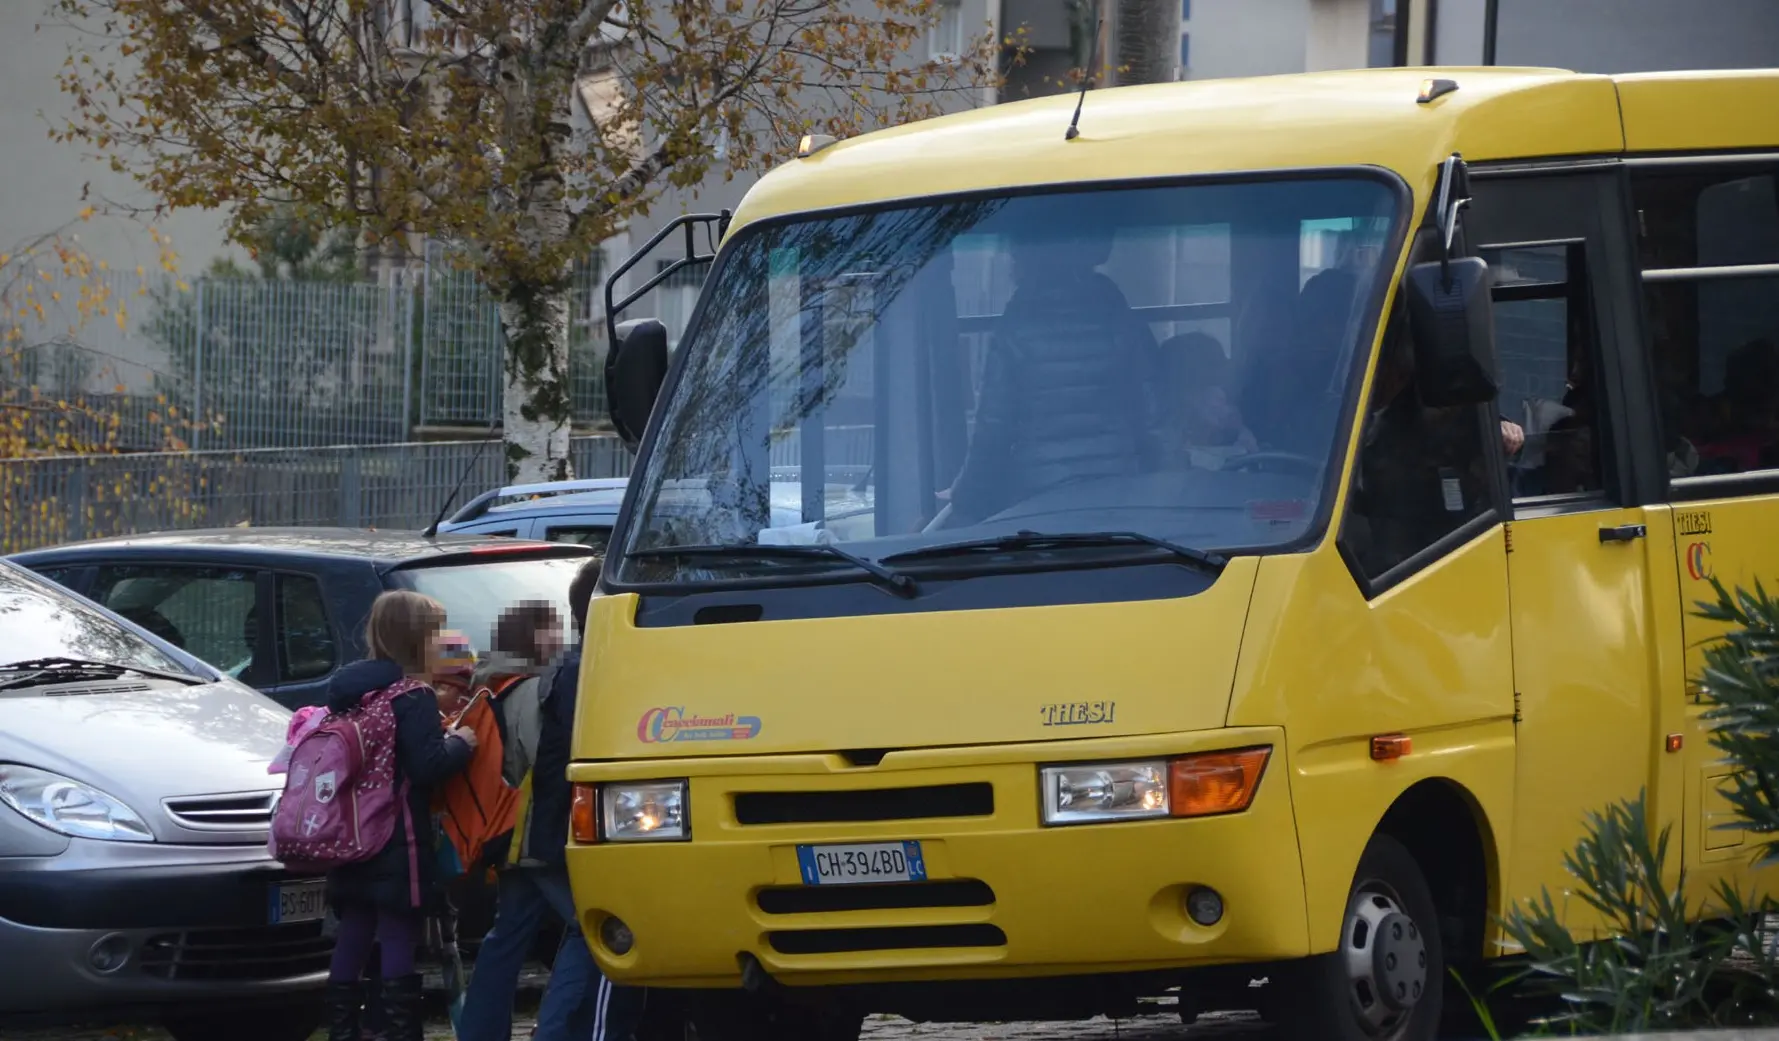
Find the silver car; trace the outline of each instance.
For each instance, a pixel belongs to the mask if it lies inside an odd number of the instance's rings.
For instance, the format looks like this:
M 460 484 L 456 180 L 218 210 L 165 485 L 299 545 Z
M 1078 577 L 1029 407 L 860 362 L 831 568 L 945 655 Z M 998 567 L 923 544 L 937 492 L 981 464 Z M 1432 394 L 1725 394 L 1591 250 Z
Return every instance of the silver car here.
M 321 879 L 291 875 L 265 852 L 270 813 L 281 779 L 266 770 L 284 742 L 290 711 L 112 613 L 13 564 L 0 561 L 0 953 L 0 1027 L 55 1023 L 160 1022 L 180 1041 L 238 1038 L 297 1041 L 315 1030 L 332 940 L 324 934 L 325 898 Z

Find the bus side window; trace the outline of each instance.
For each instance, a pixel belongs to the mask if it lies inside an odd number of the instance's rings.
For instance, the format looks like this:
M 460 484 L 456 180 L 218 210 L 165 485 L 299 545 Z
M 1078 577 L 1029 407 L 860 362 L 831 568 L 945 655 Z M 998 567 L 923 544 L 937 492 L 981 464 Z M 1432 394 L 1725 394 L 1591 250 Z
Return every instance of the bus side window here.
M 1779 469 L 1779 277 L 1751 266 L 1779 264 L 1779 199 L 1774 171 L 1743 165 L 1717 168 L 1695 166 L 1639 171 L 1633 182 L 1648 319 L 1671 478 L 1700 477 Z
M 1584 247 L 1579 243 L 1554 243 L 1481 250 L 1495 274 L 1494 304 L 1500 390 L 1499 407 L 1502 418 L 1523 428 L 1523 448 L 1508 459 L 1509 488 L 1516 500 L 1548 496 L 1596 495 L 1605 491 L 1600 419 L 1595 393 L 1595 333 Z
M 1391 318 L 1362 420 L 1363 428 L 1350 503 L 1340 536 L 1343 552 L 1356 571 L 1375 588 L 1381 579 L 1406 575 L 1438 557 L 1437 549 L 1494 508 L 1492 464 L 1483 439 L 1488 410 L 1473 407 L 1431 408 L 1421 405 L 1413 384 L 1413 350 L 1400 309 Z

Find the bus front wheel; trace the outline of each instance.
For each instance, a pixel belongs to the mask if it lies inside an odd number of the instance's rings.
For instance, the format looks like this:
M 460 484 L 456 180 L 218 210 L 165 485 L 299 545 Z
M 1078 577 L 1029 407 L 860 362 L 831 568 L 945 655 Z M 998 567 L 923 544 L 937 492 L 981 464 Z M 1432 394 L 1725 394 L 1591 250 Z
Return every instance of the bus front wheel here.
M 1338 949 L 1299 963 L 1301 1000 L 1281 1001 L 1280 1025 L 1286 1037 L 1332 1041 L 1431 1041 L 1437 1037 L 1445 972 L 1436 908 L 1429 887 L 1415 858 L 1396 839 L 1380 834 L 1373 837 L 1363 853 L 1348 897 Z

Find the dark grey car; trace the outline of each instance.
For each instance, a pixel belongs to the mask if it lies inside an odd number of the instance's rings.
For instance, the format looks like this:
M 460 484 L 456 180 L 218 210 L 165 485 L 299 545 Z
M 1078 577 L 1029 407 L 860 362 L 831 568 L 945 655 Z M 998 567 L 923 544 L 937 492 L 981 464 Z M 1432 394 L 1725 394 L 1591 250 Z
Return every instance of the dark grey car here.
M 0 560 L 0 953 L 0 1023 L 163 1021 L 179 1041 L 248 1036 L 281 1041 L 307 1037 L 319 1020 L 318 1000 L 332 946 L 322 930 L 325 906 L 320 879 L 291 874 L 266 854 L 267 827 L 279 780 L 266 767 L 284 743 L 290 711 L 112 612 L 12 564 Z

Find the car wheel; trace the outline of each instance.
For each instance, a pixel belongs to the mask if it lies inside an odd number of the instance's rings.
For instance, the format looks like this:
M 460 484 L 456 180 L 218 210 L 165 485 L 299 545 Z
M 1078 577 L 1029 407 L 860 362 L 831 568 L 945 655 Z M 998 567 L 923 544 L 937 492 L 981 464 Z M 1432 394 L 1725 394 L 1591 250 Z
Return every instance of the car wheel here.
M 1374 836 L 1361 857 L 1344 915 L 1338 949 L 1297 964 L 1300 1000 L 1279 1003 L 1278 1023 L 1286 1037 L 1332 1041 L 1432 1041 L 1438 1036 L 1445 976 L 1444 959 L 1431 892 L 1416 860 L 1399 842 L 1386 835 Z
M 324 1012 L 319 1004 L 292 1007 L 286 1006 L 171 1018 L 163 1026 L 175 1041 L 238 1041 L 249 1036 L 256 1041 L 307 1041 L 323 1026 Z

